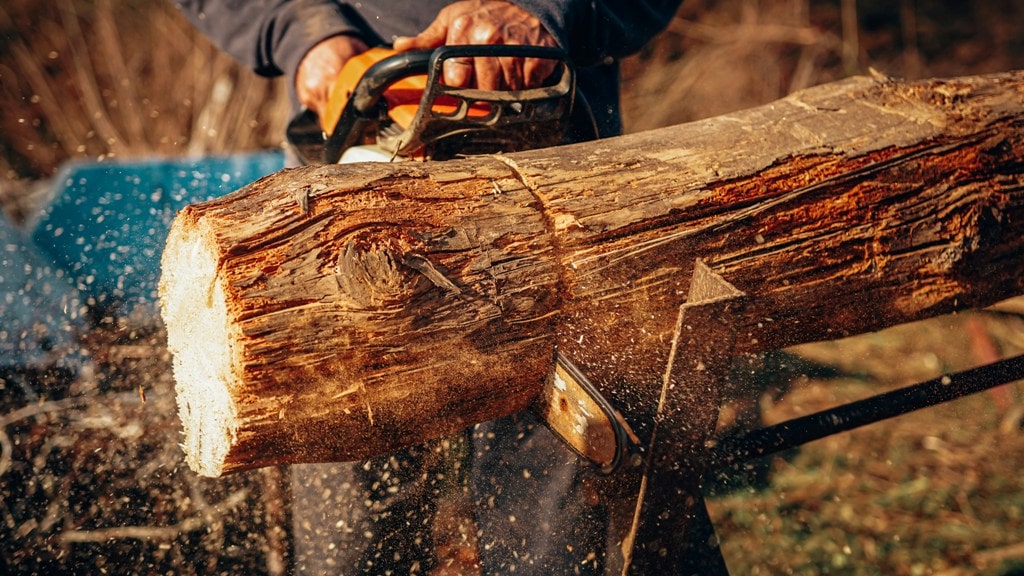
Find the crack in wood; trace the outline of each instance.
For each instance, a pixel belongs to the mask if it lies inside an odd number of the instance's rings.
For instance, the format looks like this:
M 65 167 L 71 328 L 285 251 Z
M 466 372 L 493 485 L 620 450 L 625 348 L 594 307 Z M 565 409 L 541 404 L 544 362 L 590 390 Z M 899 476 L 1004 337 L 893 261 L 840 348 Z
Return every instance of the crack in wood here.
M 550 212 L 547 201 L 539 191 L 538 186 L 532 181 L 512 158 L 499 154 L 494 154 L 493 157 L 507 166 L 516 180 L 520 182 L 536 201 L 539 206 L 539 211 L 544 222 L 544 226 L 551 239 L 551 245 L 556 261 L 562 262 L 564 251 L 558 231 L 555 218 Z M 557 288 L 558 294 L 565 294 L 570 283 L 566 277 L 568 272 L 567 267 L 559 266 L 557 276 Z
M 294 192 L 295 199 L 298 205 L 300 213 L 303 215 L 307 215 L 309 211 L 310 186 L 304 186 L 297 189 Z
M 512 158 L 499 154 L 495 154 L 493 157 L 500 161 L 507 166 L 508 166 L 513 175 L 525 188 L 536 196 L 536 193 L 538 188 L 526 174 L 522 171 L 518 165 Z M 546 208 L 542 202 L 542 207 Z

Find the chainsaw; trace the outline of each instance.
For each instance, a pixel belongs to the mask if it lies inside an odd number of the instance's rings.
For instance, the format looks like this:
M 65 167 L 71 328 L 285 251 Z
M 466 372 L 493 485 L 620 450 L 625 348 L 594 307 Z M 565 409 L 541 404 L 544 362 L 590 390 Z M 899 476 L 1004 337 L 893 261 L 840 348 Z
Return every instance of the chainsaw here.
M 547 47 L 503 45 L 445 46 L 435 50 L 399 53 L 386 48 L 375 48 L 349 59 L 331 88 L 328 104 L 321 116 L 310 110 L 301 111 L 289 124 L 286 137 L 302 162 L 308 164 L 377 161 L 444 160 L 459 156 L 509 152 L 548 147 L 568 142 L 572 138 L 580 140 L 597 138 L 596 126 L 587 104 L 575 88 L 575 73 L 562 50 Z M 616 469 L 625 456 L 629 435 L 625 422 L 579 369 L 560 352 L 556 351 L 555 366 L 533 407 L 550 429 L 578 454 L 597 466 L 605 474 Z M 541 86 L 520 90 L 485 90 L 447 86 L 441 81 L 444 62 L 452 58 L 505 57 L 551 59 L 555 64 L 554 71 Z
M 445 46 L 432 51 L 398 53 L 386 48 L 375 48 L 349 59 L 334 83 L 322 117 L 306 109 L 289 122 L 287 138 L 304 163 L 344 163 L 373 160 L 414 159 L 445 160 L 457 155 L 487 154 L 548 147 L 563 143 L 571 126 L 579 139 L 595 139 L 596 129 L 589 108 L 575 90 L 575 74 L 563 51 L 553 48 L 511 45 L 485 45 L 477 46 Z M 447 86 L 440 81 L 445 61 L 475 57 L 509 57 L 551 59 L 557 68 L 542 86 L 521 90 L 485 90 Z

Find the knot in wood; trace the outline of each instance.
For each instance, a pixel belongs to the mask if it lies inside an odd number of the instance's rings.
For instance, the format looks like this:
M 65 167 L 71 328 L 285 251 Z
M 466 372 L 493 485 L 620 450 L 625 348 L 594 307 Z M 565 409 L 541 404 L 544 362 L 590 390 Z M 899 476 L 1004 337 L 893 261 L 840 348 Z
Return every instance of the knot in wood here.
M 339 290 L 358 307 L 368 309 L 405 304 L 416 294 L 421 275 L 404 263 L 412 248 L 406 240 L 392 231 L 362 231 L 348 237 L 341 247 L 334 272 Z

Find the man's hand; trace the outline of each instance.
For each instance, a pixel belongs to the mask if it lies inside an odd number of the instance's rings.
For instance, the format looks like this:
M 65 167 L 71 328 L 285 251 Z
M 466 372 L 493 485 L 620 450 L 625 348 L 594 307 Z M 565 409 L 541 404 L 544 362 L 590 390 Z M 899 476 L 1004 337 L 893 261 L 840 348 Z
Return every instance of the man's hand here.
M 306 53 L 299 65 L 296 76 L 296 94 L 300 103 L 321 116 L 327 104 L 330 90 L 348 59 L 368 49 L 365 43 L 357 37 L 345 35 L 331 37 L 317 44 Z
M 464 0 L 445 7 L 425 30 L 415 37 L 400 37 L 395 39 L 394 48 L 398 51 L 433 49 L 443 45 L 492 44 L 527 45 L 557 47 L 556 41 L 544 28 L 537 18 L 522 8 L 503 0 Z M 455 58 L 445 61 L 443 79 L 446 84 L 458 87 L 476 87 L 486 90 L 512 90 L 538 86 L 554 70 L 556 63 L 551 60 L 528 58 Z

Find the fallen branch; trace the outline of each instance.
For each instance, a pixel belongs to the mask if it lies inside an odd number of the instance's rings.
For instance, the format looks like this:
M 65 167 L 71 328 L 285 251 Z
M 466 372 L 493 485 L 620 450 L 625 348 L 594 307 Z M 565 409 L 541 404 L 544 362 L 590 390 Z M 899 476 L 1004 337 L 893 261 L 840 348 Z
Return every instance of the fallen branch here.
M 164 526 L 122 526 L 89 530 L 70 530 L 62 532 L 59 537 L 61 543 L 104 543 L 111 540 L 124 539 L 171 541 L 175 540 L 179 535 L 204 529 L 210 524 L 210 514 L 202 516 L 191 516 L 174 525 Z M 216 505 L 217 509 L 222 512 L 232 510 L 244 502 L 248 495 L 247 490 L 238 490 L 227 497 Z

